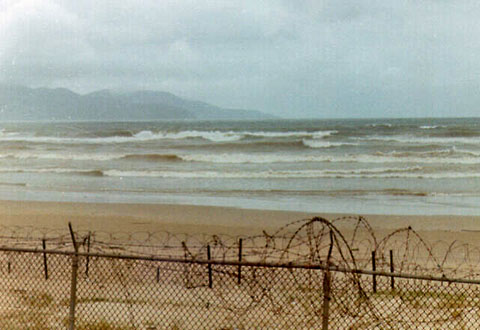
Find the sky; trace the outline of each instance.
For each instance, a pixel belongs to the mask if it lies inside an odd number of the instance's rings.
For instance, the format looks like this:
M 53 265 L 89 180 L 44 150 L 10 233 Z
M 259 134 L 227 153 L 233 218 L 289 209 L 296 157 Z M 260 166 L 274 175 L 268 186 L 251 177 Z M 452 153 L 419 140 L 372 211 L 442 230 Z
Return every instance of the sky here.
M 137 90 L 142 89 L 167 91 L 186 98 L 205 101 L 222 107 L 252 109 L 290 118 L 430 117 L 480 116 L 480 2 L 464 0 L 296 0 L 244 0 L 240 1 L 186 0 L 86 0 L 78 1 L 32 0 L 0 0 L 0 82 L 35 87 L 65 87 L 82 94 L 101 89 Z

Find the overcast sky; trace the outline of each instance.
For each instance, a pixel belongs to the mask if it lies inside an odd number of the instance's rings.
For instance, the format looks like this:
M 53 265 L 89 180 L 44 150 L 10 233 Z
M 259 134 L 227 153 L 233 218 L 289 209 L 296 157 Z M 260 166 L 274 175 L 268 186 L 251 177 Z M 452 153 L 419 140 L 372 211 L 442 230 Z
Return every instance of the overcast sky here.
M 421 116 L 480 116 L 480 1 L 455 0 L 350 0 L 276 1 L 244 0 L 240 1 L 128 0 L 63 1 L 45 0 L 0 0 L 0 82 L 20 84 L 29 86 L 66 87 L 81 93 L 107 88 L 165 90 L 186 98 L 201 100 L 225 107 L 254 109 L 289 117 L 398 117 Z

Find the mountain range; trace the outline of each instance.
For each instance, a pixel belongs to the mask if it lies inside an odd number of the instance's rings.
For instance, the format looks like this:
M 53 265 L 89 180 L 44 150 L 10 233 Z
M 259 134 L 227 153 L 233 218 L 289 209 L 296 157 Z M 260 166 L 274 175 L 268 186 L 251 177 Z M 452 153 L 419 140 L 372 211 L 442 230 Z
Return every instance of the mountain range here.
M 182 98 L 168 92 L 143 90 L 128 92 L 123 92 L 108 90 L 101 90 L 82 95 L 65 88 L 32 88 L 14 85 L 0 85 L 0 120 L 7 121 L 25 120 L 32 121 L 48 120 L 61 121 L 69 121 L 73 120 L 84 121 L 121 121 L 144 120 L 251 120 L 272 119 L 276 117 L 255 110 L 233 109 L 227 109 L 199 101 L 194 101 Z

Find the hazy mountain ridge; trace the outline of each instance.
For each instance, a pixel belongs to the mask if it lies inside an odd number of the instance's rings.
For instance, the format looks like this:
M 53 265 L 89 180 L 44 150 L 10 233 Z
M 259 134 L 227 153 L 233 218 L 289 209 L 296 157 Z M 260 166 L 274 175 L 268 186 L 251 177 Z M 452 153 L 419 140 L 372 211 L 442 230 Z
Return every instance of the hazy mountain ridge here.
M 0 85 L 0 120 L 106 120 L 180 120 L 184 119 L 195 120 L 241 120 L 270 119 L 275 117 L 258 111 L 238 109 L 225 109 L 199 101 L 195 101 L 184 99 L 168 92 L 143 90 L 131 92 L 119 92 L 107 90 L 101 90 L 83 95 L 76 93 L 64 88 L 30 88 L 22 86 Z

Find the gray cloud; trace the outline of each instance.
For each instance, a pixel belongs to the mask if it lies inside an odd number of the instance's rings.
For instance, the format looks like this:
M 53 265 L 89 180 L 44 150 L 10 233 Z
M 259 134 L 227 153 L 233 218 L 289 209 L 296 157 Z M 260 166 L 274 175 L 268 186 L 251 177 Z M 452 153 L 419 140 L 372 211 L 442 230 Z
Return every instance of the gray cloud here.
M 292 116 L 349 117 L 477 115 L 480 84 L 480 29 L 480 6 L 477 2 L 464 0 L 452 1 L 369 0 L 361 1 L 340 0 L 284 1 L 132 1 L 70 1 L 0 0 L 0 81 L 35 86 L 64 86 L 83 93 L 102 88 L 142 88 L 166 90 L 182 96 L 206 101 L 228 107 L 256 108 L 272 113 Z

